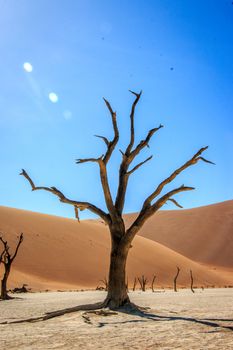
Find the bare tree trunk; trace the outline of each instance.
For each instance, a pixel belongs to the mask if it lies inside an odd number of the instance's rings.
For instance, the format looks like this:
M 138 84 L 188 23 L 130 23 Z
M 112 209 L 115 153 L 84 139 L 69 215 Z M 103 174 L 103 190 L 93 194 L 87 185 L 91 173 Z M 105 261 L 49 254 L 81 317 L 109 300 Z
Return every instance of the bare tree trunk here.
M 180 272 L 180 268 L 178 267 L 177 266 L 177 271 L 176 275 L 174 279 L 174 291 L 177 292 L 177 279 Z
M 147 278 L 143 275 L 142 274 L 141 278 L 138 278 L 139 283 L 141 287 L 141 289 L 144 293 L 146 290 Z
M 127 291 L 126 280 L 126 276 L 125 272 L 127 256 L 128 256 L 129 247 L 121 243 L 117 243 L 113 241 L 112 243 L 112 247 L 110 259 L 109 280 L 107 297 L 104 303 L 105 306 L 114 309 L 121 307 L 130 302 Z
M 154 284 L 156 277 L 156 275 L 153 276 L 151 287 L 153 293 L 154 291 Z
M 6 266 L 5 269 L 4 276 L 3 274 L 3 279 L 1 281 L 1 299 L 3 300 L 7 300 L 12 298 L 7 294 L 7 282 L 10 272 L 10 266 Z
M 190 287 L 192 292 L 194 293 L 193 284 L 193 279 L 192 270 L 190 270 L 191 283 Z
M 131 290 L 135 291 L 137 283 L 137 278 L 135 276 L 134 280 L 133 289 Z

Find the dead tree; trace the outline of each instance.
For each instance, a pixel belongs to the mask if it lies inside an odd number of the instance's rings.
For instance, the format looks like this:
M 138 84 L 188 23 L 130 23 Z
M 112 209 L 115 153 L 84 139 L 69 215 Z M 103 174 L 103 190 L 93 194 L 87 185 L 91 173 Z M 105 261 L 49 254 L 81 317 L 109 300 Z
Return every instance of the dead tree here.
M 135 165 L 132 165 L 136 158 L 144 149 L 148 147 L 151 139 L 164 125 L 160 125 L 150 130 L 145 137 L 137 144 L 135 144 L 135 127 L 134 123 L 135 109 L 141 97 L 141 92 L 137 93 L 130 91 L 134 96 L 130 114 L 130 134 L 129 141 L 125 149 L 121 151 L 122 159 L 119 168 L 119 179 L 117 187 L 116 198 L 113 197 L 109 184 L 108 173 L 108 163 L 119 140 L 119 132 L 116 113 L 106 99 L 103 99 L 110 113 L 113 129 L 113 138 L 109 140 L 106 136 L 95 135 L 105 143 L 106 147 L 106 152 L 101 157 L 81 159 L 77 159 L 76 163 L 81 164 L 89 162 L 94 162 L 99 168 L 101 184 L 107 209 L 106 211 L 89 202 L 79 201 L 66 197 L 58 188 L 54 187 L 37 186 L 25 170 L 23 169 L 21 173 L 30 184 L 32 191 L 43 190 L 47 191 L 56 196 L 62 203 L 66 203 L 74 207 L 76 217 L 79 218 L 79 210 L 89 210 L 100 217 L 108 225 L 111 238 L 111 248 L 109 274 L 108 280 L 109 284 L 108 293 L 106 299 L 102 305 L 114 309 L 130 303 L 125 281 L 125 273 L 127 257 L 134 238 L 145 222 L 161 208 L 166 202 L 171 201 L 175 206 L 182 207 L 174 198 L 174 195 L 187 191 L 194 190 L 194 187 L 182 185 L 166 192 L 161 193 L 165 190 L 165 186 L 169 184 L 181 173 L 186 169 L 198 163 L 200 160 L 208 163 L 212 163 L 202 157 L 202 153 L 208 148 L 206 147 L 199 149 L 192 157 L 173 172 L 158 185 L 144 201 L 137 217 L 130 227 L 126 229 L 123 217 L 123 213 L 128 182 L 131 176 L 142 166 L 152 158 L 152 155 Z
M 180 269 L 181 268 L 177 267 L 177 272 L 174 278 L 174 291 L 177 292 L 177 279 L 179 275 L 180 271 Z
M 156 275 L 154 275 L 152 280 L 151 287 L 153 293 L 154 291 L 154 284 L 156 277 Z
M 192 270 L 190 270 L 190 275 L 191 281 L 190 288 L 193 293 L 195 292 L 193 288 L 193 277 Z
M 138 279 L 139 283 L 142 291 L 145 292 L 146 290 L 146 286 L 148 281 L 146 277 L 143 275 L 139 278 Z
M 135 291 L 137 283 L 137 279 L 135 276 L 132 290 Z
M 23 233 L 21 233 L 18 240 L 14 253 L 10 253 L 10 248 L 7 242 L 1 236 L 0 238 L 0 242 L 3 244 L 4 250 L 1 260 L 4 266 L 4 269 L 3 278 L 1 281 L 1 299 L 4 300 L 11 299 L 11 298 L 7 293 L 7 282 L 11 269 L 12 264 L 17 255 L 20 246 L 23 241 Z
M 104 286 L 105 291 L 108 291 L 108 279 L 107 281 L 106 277 L 103 277 L 105 278 L 99 281 L 102 282 Z

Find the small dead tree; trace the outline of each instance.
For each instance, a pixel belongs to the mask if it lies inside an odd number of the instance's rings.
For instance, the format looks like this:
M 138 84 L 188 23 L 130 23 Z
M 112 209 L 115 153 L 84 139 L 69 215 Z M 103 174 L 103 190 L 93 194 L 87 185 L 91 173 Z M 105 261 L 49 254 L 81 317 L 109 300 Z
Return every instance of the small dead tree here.
M 152 280 L 151 287 L 153 293 L 154 291 L 154 284 L 156 277 L 156 275 L 154 275 Z
M 135 291 L 137 283 L 137 279 L 135 276 L 132 290 Z
M 10 248 L 7 242 L 0 235 L 0 241 L 3 245 L 4 250 L 2 256 L 1 255 L 1 260 L 4 266 L 4 270 L 3 277 L 1 281 L 1 299 L 4 300 L 11 299 L 11 298 L 7 293 L 7 282 L 11 269 L 12 264 L 17 255 L 20 246 L 23 241 L 23 233 L 21 233 L 18 240 L 14 253 L 10 253 Z
M 146 291 L 146 287 L 148 280 L 143 274 L 142 276 L 138 278 L 139 283 L 142 291 L 144 292 Z
M 99 281 L 102 282 L 104 286 L 105 291 L 108 291 L 108 281 L 106 277 L 103 277 L 105 278 Z
M 79 210 L 89 210 L 101 218 L 109 228 L 111 243 L 110 263 L 108 279 L 108 294 L 101 307 L 107 307 L 114 309 L 125 306 L 130 306 L 135 307 L 131 303 L 127 292 L 125 275 L 127 258 L 133 240 L 146 221 L 169 201 L 180 208 L 181 206 L 173 197 L 178 194 L 188 191 L 194 190 L 194 187 L 182 185 L 162 193 L 166 186 L 176 179 L 178 175 L 188 168 L 196 164 L 200 161 L 212 163 L 201 156 L 208 147 L 201 148 L 188 160 L 180 166 L 154 188 L 148 197 L 146 197 L 136 218 L 130 227 L 126 228 L 123 216 L 126 194 L 129 180 L 132 175 L 146 163 L 152 159 L 152 155 L 133 166 L 133 164 L 139 154 L 148 147 L 152 138 L 157 132 L 163 128 L 163 124 L 148 131 L 147 135 L 138 143 L 135 142 L 135 109 L 141 97 L 142 92 L 138 93 L 130 91 L 134 97 L 130 113 L 130 131 L 129 140 L 124 150 L 120 150 L 122 157 L 119 167 L 119 178 L 117 186 L 115 198 L 113 197 L 108 178 L 108 170 L 109 162 L 118 143 L 120 134 L 119 132 L 116 113 L 105 98 L 104 101 L 110 114 L 113 130 L 113 137 L 110 139 L 104 136 L 95 135 L 103 141 L 106 147 L 105 153 L 99 157 L 92 158 L 77 159 L 76 163 L 81 164 L 91 162 L 98 165 L 101 183 L 107 210 L 103 210 L 90 202 L 74 200 L 67 197 L 58 189 L 54 187 L 37 186 L 26 171 L 22 169 L 21 175 L 28 181 L 31 187 L 32 191 L 43 190 L 49 192 L 57 197 L 62 202 L 73 206 L 75 211 L 75 215 L 78 220 L 79 216 Z
M 180 271 L 180 269 L 181 268 L 177 267 L 177 272 L 174 278 L 174 291 L 177 292 L 177 279 L 179 275 Z
M 190 275 L 191 281 L 190 288 L 193 293 L 195 292 L 193 288 L 193 277 L 192 270 L 190 270 Z

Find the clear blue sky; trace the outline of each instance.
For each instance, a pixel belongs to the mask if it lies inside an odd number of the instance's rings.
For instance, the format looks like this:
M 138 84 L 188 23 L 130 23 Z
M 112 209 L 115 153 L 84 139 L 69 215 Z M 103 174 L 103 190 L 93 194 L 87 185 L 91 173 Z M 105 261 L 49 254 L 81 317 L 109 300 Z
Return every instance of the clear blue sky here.
M 184 184 L 196 187 L 196 191 L 181 194 L 175 197 L 186 208 L 194 207 L 231 199 L 233 195 L 233 41 L 233 6 L 231 1 L 215 0 L 93 1 L 66 0 L 62 1 L 0 0 L 0 50 L 1 54 L 0 77 L 0 114 L 1 142 L 0 161 L 1 165 L 0 204 L 7 206 L 69 217 L 73 216 L 73 208 L 60 203 L 50 193 L 38 192 L 32 193 L 26 180 L 18 175 L 22 167 L 26 169 L 37 185 L 57 186 L 68 196 L 78 200 L 88 200 L 104 208 L 98 173 L 96 164 L 75 165 L 75 159 L 81 157 L 98 156 L 103 153 L 104 145 L 92 135 L 99 134 L 111 137 L 112 133 L 109 115 L 102 99 L 103 95 L 110 100 L 118 115 L 119 126 L 122 132 L 121 142 L 110 165 L 110 181 L 114 194 L 116 189 L 118 165 L 120 158 L 118 150 L 127 144 L 130 108 L 133 98 L 127 90 L 144 91 L 135 116 L 137 140 L 141 140 L 149 129 L 162 123 L 165 127 L 155 137 L 140 159 L 154 153 L 153 160 L 131 177 L 125 212 L 137 211 L 145 198 L 163 178 L 167 176 L 202 146 L 210 145 L 204 157 L 216 162 L 216 166 L 200 163 L 184 172 L 175 182 L 173 186 Z M 53 104 L 47 96 L 52 92 L 56 93 L 59 100 Z M 34 67 L 31 73 L 23 69 L 24 62 L 29 62 Z M 89 217 L 88 212 L 84 212 L 82 218 Z M 166 209 L 174 208 L 169 204 Z

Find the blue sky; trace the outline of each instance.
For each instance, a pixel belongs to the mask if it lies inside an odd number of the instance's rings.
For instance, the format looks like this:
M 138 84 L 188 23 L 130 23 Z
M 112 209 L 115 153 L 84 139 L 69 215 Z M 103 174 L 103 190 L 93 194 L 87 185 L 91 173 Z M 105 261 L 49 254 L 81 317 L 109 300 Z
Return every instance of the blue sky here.
M 185 208 L 189 208 L 232 199 L 233 189 L 233 117 L 233 6 L 231 1 L 215 0 L 192 0 L 117 1 L 58 1 L 0 0 L 0 47 L 1 57 L 0 112 L 1 144 L 0 161 L 1 165 L 0 204 L 7 206 L 69 217 L 73 217 L 73 209 L 60 203 L 47 192 L 31 192 L 28 183 L 18 175 L 22 167 L 26 169 L 37 185 L 56 186 L 73 199 L 90 201 L 104 208 L 103 198 L 96 164 L 75 165 L 75 159 L 81 157 L 100 156 L 104 150 L 103 144 L 92 135 L 99 134 L 111 137 L 112 133 L 109 115 L 101 97 L 108 98 L 117 113 L 122 138 L 108 169 L 113 193 L 115 194 L 120 156 L 118 149 L 126 146 L 128 138 L 129 113 L 133 97 L 127 90 L 144 91 L 135 115 L 137 142 L 145 137 L 147 130 L 162 123 L 165 127 L 158 133 L 139 160 L 154 155 L 152 160 L 131 177 L 125 211 L 130 212 L 139 210 L 145 196 L 149 195 L 160 181 L 190 157 L 202 146 L 210 145 L 204 157 L 215 162 L 216 166 L 201 163 L 185 171 L 168 189 L 184 184 L 196 187 L 196 191 L 181 194 L 175 197 Z M 23 69 L 24 62 L 30 62 L 34 69 L 29 73 Z M 57 103 L 52 103 L 47 96 L 53 91 L 58 97 Z M 82 218 L 90 217 L 89 212 L 83 212 Z M 177 209 L 170 204 L 164 209 Z

